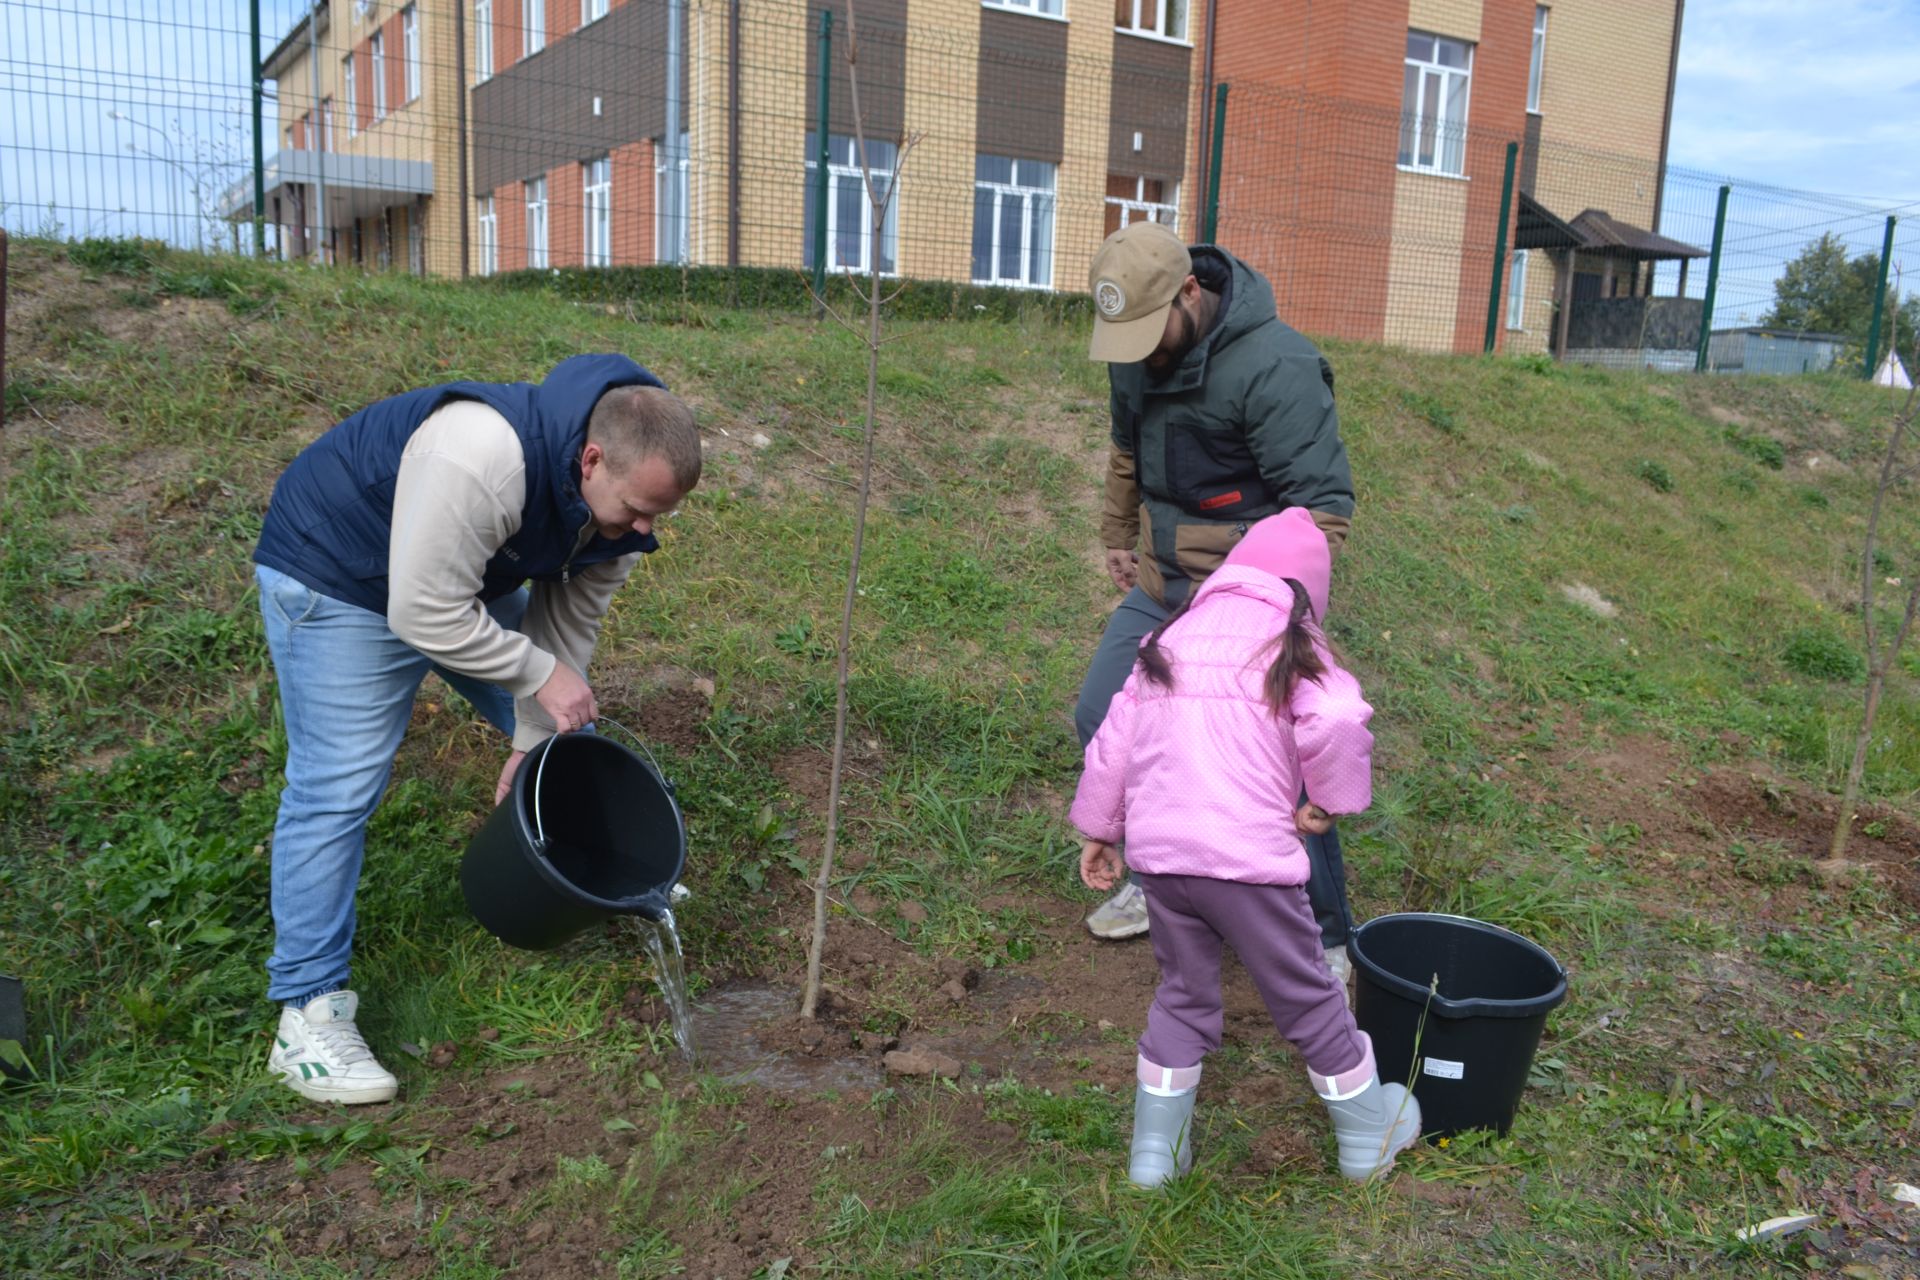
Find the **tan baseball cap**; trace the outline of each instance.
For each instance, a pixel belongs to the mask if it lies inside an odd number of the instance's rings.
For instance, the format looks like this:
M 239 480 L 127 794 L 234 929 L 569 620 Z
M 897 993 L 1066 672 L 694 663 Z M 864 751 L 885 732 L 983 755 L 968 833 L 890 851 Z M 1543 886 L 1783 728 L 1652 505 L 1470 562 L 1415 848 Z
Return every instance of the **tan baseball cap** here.
M 1096 312 L 1089 352 L 1090 360 L 1114 363 L 1131 363 L 1144 360 L 1158 345 L 1164 333 L 1167 316 L 1183 283 L 1192 270 L 1190 251 L 1170 228 L 1152 221 L 1138 221 L 1120 229 L 1106 239 L 1094 256 L 1089 279 Z

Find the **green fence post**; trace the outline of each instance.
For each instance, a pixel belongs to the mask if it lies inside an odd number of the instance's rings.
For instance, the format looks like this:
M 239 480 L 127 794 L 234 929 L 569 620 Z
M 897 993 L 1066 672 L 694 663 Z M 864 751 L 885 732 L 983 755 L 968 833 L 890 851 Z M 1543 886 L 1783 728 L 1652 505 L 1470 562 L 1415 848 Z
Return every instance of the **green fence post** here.
M 1518 150 L 1518 142 L 1508 142 L 1505 154 L 1504 173 L 1483 351 L 1489 355 L 1495 351 L 1500 311 L 1503 274 L 1507 251 L 1507 237 L 1512 201 Z
M 1890 262 L 1897 218 L 1889 216 L 1886 221 L 1885 235 L 1880 260 L 1869 333 L 1867 339 L 1862 374 L 1863 378 L 1871 379 L 1876 372 L 1877 347 L 1881 328 Z
M 819 57 L 817 170 L 815 184 L 815 222 L 813 244 L 816 315 L 823 306 L 826 283 L 828 201 L 830 156 L 829 133 L 832 28 L 833 16 L 831 10 L 823 10 L 818 45 Z
M 1705 372 L 1708 364 L 1709 344 L 1723 247 L 1726 218 L 1731 189 L 1730 185 L 1722 185 L 1719 189 L 1708 277 L 1703 303 L 1703 313 L 1697 346 L 1695 372 Z
M 252 87 L 253 171 L 253 239 L 256 256 L 265 257 L 264 213 L 265 209 L 263 124 L 262 120 L 263 70 L 260 52 L 260 0 L 251 0 L 250 9 Z M 309 21 L 317 21 L 317 16 L 309 15 Z
M 1213 135 L 1211 141 L 1211 156 L 1203 234 L 1203 243 L 1213 244 L 1217 240 L 1220 173 L 1223 151 L 1225 115 L 1229 84 L 1221 81 L 1216 87 L 1216 96 L 1213 117 Z

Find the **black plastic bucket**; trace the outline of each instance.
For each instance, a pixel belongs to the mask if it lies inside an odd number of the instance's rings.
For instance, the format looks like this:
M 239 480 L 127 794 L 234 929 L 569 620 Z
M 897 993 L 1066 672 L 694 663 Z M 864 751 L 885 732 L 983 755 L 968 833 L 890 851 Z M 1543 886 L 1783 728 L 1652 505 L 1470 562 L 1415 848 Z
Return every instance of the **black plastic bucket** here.
M 521 763 L 507 796 L 472 839 L 461 862 L 461 883 L 469 908 L 481 925 L 504 943 L 531 950 L 549 950 L 597 922 L 622 913 L 659 919 L 668 908 L 670 891 L 684 869 L 686 829 L 671 785 L 654 765 L 620 743 L 591 732 L 557 735 L 536 746 Z
M 1469 1129 L 1509 1130 L 1549 1012 L 1563 1002 L 1568 991 L 1565 970 L 1548 952 L 1519 934 L 1478 920 L 1454 915 L 1406 913 L 1378 917 L 1358 927 L 1349 937 L 1349 954 L 1357 975 L 1354 1014 L 1359 1027 L 1372 1037 L 1381 1080 L 1410 1082 L 1423 1114 L 1423 1135 L 1431 1140 Z

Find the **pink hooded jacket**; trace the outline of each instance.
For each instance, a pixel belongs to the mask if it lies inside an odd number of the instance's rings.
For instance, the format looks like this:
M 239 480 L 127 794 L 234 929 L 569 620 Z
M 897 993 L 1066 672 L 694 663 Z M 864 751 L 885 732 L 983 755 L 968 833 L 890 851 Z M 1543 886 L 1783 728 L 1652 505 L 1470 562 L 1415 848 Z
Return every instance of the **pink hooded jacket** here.
M 1281 579 L 1291 577 L 1305 586 L 1317 620 L 1325 617 L 1331 560 L 1324 536 L 1304 509 L 1293 508 L 1255 524 L 1198 591 L 1188 612 L 1169 626 L 1159 642 L 1174 672 L 1171 688 L 1148 681 L 1136 666 L 1086 750 L 1084 771 L 1070 813 L 1074 824 L 1087 838 L 1124 845 L 1130 868 L 1147 874 L 1183 874 L 1260 884 L 1304 884 L 1309 864 L 1293 819 L 1302 787 L 1313 802 L 1332 814 L 1358 813 L 1370 802 L 1371 711 L 1353 675 L 1338 667 L 1316 634 L 1315 647 L 1327 670 L 1319 679 L 1296 681 L 1286 716 L 1275 717 L 1261 689 L 1273 653 L 1265 646 L 1287 626 L 1293 594 Z

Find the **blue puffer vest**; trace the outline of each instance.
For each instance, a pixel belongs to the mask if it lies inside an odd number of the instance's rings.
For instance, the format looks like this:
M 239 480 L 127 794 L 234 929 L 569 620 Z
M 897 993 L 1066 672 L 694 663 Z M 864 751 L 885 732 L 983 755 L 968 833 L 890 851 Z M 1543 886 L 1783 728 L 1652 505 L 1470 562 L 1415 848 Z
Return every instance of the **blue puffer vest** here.
M 480 599 L 490 601 L 508 594 L 530 579 L 554 582 L 587 565 L 658 547 L 653 535 L 629 533 L 611 542 L 597 533 L 575 554 L 575 546 L 592 515 L 578 488 L 578 461 L 592 408 L 606 391 L 624 385 L 665 386 L 655 375 L 623 355 L 593 354 L 565 359 L 539 384 L 458 382 L 401 394 L 375 403 L 342 421 L 301 452 L 276 483 L 253 560 L 295 578 L 321 594 L 385 615 L 388 608 L 388 566 L 393 498 L 402 454 L 410 437 L 433 411 L 452 400 L 473 399 L 495 408 L 513 427 L 525 455 L 526 495 L 520 528 L 485 565 Z

